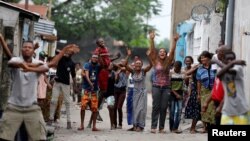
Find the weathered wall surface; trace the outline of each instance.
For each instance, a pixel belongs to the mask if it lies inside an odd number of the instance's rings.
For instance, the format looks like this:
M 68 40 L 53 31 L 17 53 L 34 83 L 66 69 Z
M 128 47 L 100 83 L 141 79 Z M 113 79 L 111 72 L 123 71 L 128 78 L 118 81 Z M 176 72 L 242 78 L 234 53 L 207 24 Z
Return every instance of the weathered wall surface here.
M 213 0 L 172 0 L 172 11 L 171 16 L 172 14 L 171 25 L 171 32 L 170 34 L 171 36 L 176 33 L 176 28 L 179 23 L 183 21 L 188 20 L 191 16 L 191 12 L 192 8 L 196 5 L 203 4 L 208 6 L 212 5 Z
M 235 6 L 234 21 L 233 40 L 233 49 L 236 54 L 237 58 L 240 59 L 246 60 L 247 65 L 244 70 L 245 86 L 245 90 L 249 104 L 250 102 L 250 71 L 249 73 L 250 67 L 250 45 L 249 47 L 250 39 L 250 35 L 246 35 L 242 33 L 246 32 L 250 32 L 250 16 L 249 12 L 250 6 L 250 1 L 248 0 L 240 0 L 235 1 Z

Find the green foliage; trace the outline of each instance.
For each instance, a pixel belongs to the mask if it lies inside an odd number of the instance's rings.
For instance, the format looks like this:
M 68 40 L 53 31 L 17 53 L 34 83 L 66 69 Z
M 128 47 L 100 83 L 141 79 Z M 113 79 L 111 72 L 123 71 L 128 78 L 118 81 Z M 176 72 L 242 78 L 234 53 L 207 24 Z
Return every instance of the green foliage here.
M 159 48 L 166 48 L 164 49 L 169 50 L 170 46 L 170 40 L 166 38 L 164 39 L 157 44 L 156 47 Z
M 134 39 L 130 41 L 129 45 L 133 47 L 137 47 L 148 48 L 149 46 L 149 40 L 144 36 L 146 35 L 140 35 L 139 37 Z
M 105 37 L 111 37 L 115 39 L 123 41 L 130 46 L 138 46 L 147 47 L 148 43 L 144 42 L 148 39 L 142 37 L 147 35 L 150 25 L 145 24 L 147 19 L 148 19 L 153 15 L 157 15 L 160 11 L 161 5 L 158 0 L 67 0 L 62 2 L 61 0 L 52 0 L 52 20 L 55 21 L 55 25 L 58 32 L 59 37 L 70 40 L 71 39 L 81 39 L 86 37 L 90 38 Z M 44 4 L 48 4 L 50 0 L 33 0 L 34 3 L 40 5 Z M 20 1 L 18 0 L 11 0 L 14 1 Z
M 160 3 L 156 0 L 86 0 L 82 1 L 80 0 L 76 0 L 67 3 L 63 5 L 55 2 L 54 4 L 52 16 L 53 20 L 56 22 L 56 26 L 58 30 L 59 35 L 64 38 L 68 38 L 72 37 L 77 38 L 91 37 L 95 38 L 101 36 L 110 36 L 118 40 L 122 40 L 128 44 L 135 43 L 130 41 L 137 39 L 141 39 L 140 35 L 146 35 L 148 30 L 149 25 L 145 25 L 145 20 L 155 14 L 159 14 L 160 10 Z

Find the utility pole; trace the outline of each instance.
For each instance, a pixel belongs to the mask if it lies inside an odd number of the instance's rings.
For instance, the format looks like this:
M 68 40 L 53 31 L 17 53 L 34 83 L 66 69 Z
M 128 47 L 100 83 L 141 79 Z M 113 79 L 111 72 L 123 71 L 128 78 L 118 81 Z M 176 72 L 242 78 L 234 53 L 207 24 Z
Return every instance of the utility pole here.
M 29 0 L 25 0 L 25 9 L 28 10 Z
M 49 0 L 49 6 L 48 15 L 48 19 L 51 20 L 52 10 L 52 0 Z

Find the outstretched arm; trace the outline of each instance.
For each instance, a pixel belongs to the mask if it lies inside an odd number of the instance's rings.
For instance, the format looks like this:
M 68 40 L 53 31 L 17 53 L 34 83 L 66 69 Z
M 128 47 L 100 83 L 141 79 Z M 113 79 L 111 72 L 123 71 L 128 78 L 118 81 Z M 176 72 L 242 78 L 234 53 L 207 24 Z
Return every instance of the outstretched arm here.
M 74 52 L 75 53 L 79 52 L 79 50 L 78 46 L 77 46 L 74 44 L 70 44 L 68 45 L 61 50 L 59 54 L 55 56 L 51 62 L 46 63 L 46 64 L 35 67 L 34 66 L 32 67 L 26 64 L 21 64 L 23 65 L 25 65 L 21 67 L 25 70 L 23 71 L 30 72 L 36 72 L 41 73 L 46 72 L 48 71 L 50 67 L 56 66 L 59 60 L 62 58 L 66 51 L 70 50 Z
M 218 72 L 217 77 L 221 78 L 228 70 L 229 72 L 229 69 L 233 67 L 233 66 L 237 64 L 238 65 L 246 65 L 246 62 L 242 60 L 235 60 L 231 62 L 224 67 Z
M 1 47 L 2 45 L 4 52 L 8 55 L 6 56 L 10 59 L 12 56 L 12 54 L 7 45 L 1 33 L 0 34 L 0 39 Z
M 49 68 L 55 66 L 56 66 L 59 61 L 64 55 L 66 51 L 70 50 L 74 52 L 75 53 L 79 52 L 80 50 L 78 46 L 74 44 L 70 44 L 66 46 L 59 52 L 59 54 L 55 56 L 52 60 L 53 61 L 51 61 L 47 63 Z
M 216 64 L 220 67 L 222 68 L 226 66 L 226 65 L 221 62 L 220 61 L 216 59 L 212 59 L 211 62 L 211 64 Z
M 149 69 L 151 69 L 153 65 L 153 61 L 150 57 L 150 50 L 148 50 L 146 54 L 147 54 L 147 57 L 149 61 L 149 65 L 145 67 L 144 71 L 145 73 L 149 71 L 151 70 Z
M 154 40 L 155 36 L 155 32 L 153 31 L 152 30 L 149 34 L 150 40 L 150 46 L 149 50 L 150 54 L 149 56 L 152 61 L 156 60 L 157 58 L 157 52 L 155 48 Z
M 191 69 L 185 72 L 185 75 L 188 76 L 194 73 L 194 71 L 199 67 L 199 63 L 198 65 L 193 66 Z
M 167 66 L 171 65 L 174 59 L 175 52 L 177 40 L 179 39 L 179 35 L 176 35 L 173 40 L 173 43 L 169 53 L 169 55 L 167 59 Z
M 132 54 L 131 49 L 127 48 L 127 55 L 125 59 L 125 66 L 127 71 L 132 72 L 133 72 L 133 70 L 128 64 L 128 60 L 131 55 Z
M 114 56 L 115 57 L 110 59 L 111 61 L 112 62 L 120 58 L 121 54 L 119 53 L 118 53 Z

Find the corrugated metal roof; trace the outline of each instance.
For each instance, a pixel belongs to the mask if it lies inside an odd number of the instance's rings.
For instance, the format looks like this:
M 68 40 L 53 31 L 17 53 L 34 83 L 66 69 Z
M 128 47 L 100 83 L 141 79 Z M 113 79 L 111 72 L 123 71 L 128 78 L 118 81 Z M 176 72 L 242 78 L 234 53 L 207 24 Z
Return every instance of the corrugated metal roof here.
M 55 23 L 51 21 L 39 19 L 39 21 L 37 22 L 35 22 L 34 27 L 34 32 L 40 34 L 53 35 L 53 32 Z

